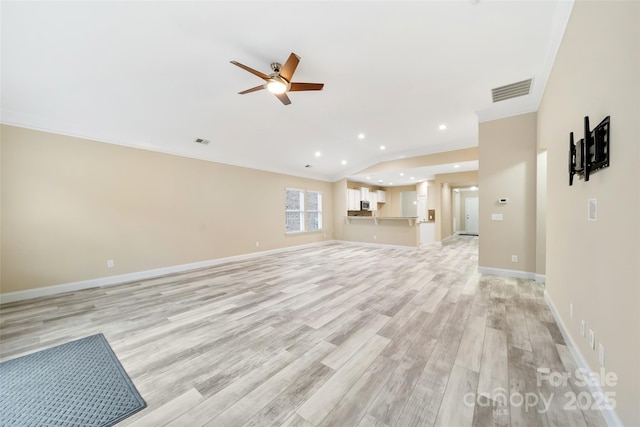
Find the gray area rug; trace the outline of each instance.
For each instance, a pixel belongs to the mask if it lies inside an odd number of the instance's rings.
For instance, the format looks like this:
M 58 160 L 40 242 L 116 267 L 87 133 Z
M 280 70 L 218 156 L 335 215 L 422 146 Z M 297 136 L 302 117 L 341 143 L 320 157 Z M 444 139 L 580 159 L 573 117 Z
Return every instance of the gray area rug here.
M 0 363 L 0 426 L 111 426 L 146 407 L 145 403 L 110 347 L 103 334 L 98 334 Z

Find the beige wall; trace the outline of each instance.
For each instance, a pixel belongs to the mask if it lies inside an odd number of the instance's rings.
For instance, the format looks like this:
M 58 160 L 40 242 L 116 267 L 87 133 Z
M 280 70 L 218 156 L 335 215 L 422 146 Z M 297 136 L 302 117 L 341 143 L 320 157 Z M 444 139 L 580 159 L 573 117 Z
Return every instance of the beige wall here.
M 427 209 L 436 209 L 436 196 L 435 179 L 433 180 L 426 181 L 427 185 Z
M 3 263 L 1 289 L 5 293 L 184 264 L 331 239 L 333 230 L 333 189 L 330 183 L 243 168 L 2 125 L 2 235 L 1 250 Z M 285 236 L 284 227 L 284 192 L 286 187 L 323 191 L 324 232 Z M 105 262 L 114 259 L 115 267 L 108 269 Z
M 479 124 L 480 171 L 479 176 L 480 197 L 479 212 L 479 266 L 483 268 L 491 268 L 520 271 L 533 274 L 536 270 L 536 128 L 536 112 Z M 503 221 L 491 221 L 492 213 L 503 213 Z M 509 198 L 509 203 L 502 205 L 497 203 L 498 198 Z M 518 256 L 518 262 L 510 261 L 513 254 Z
M 334 228 L 334 233 L 333 235 L 336 240 L 343 240 L 343 231 L 345 223 L 345 217 L 347 214 L 347 190 L 349 183 L 346 179 L 342 179 L 333 183 L 332 187 L 334 199 L 333 224 Z
M 447 181 L 441 184 L 440 227 L 439 226 L 440 234 L 440 240 L 450 236 L 453 234 L 453 208 L 452 189 Z
M 597 347 L 601 342 L 605 348 L 605 369 L 618 375 L 617 385 L 605 389 L 615 393 L 618 414 L 626 426 L 640 426 L 640 229 L 639 225 L 640 213 L 640 3 L 617 1 L 576 1 L 538 113 L 539 149 L 547 149 L 547 228 L 546 289 L 568 332 L 593 370 L 598 370 Z M 569 131 L 583 137 L 583 118 L 587 114 L 593 127 L 607 115 L 611 116 L 611 166 L 592 175 L 590 181 L 576 180 L 573 186 L 568 185 L 567 160 Z M 580 319 L 596 332 L 596 350 L 591 350 L 579 331 Z M 596 198 L 598 203 L 598 219 L 594 222 L 587 220 L 587 199 Z M 569 316 L 569 303 L 574 305 L 574 319 Z
M 545 275 L 546 271 L 546 211 L 547 189 L 547 154 L 546 150 L 538 151 L 537 160 L 536 202 L 536 273 L 541 278 Z
M 416 185 L 417 196 L 426 196 L 428 200 L 428 198 L 429 188 L 431 184 L 429 183 L 432 181 L 424 181 L 417 184 Z

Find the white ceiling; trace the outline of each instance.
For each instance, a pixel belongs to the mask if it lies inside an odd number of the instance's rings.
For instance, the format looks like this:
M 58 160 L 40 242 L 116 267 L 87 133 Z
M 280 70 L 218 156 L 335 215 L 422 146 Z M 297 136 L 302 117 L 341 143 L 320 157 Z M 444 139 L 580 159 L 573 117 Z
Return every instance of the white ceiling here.
M 572 6 L 572 1 L 480 1 L 309 1 L 93 2 L 18 2 L 2 1 L 2 117 L 4 123 L 225 163 L 331 181 L 355 175 L 359 171 L 381 161 L 477 146 L 478 122 L 536 110 Z M 238 91 L 259 85 L 263 80 L 229 63 L 233 59 L 268 74 L 270 62 L 284 62 L 292 51 L 302 57 L 293 81 L 326 83 L 323 92 L 290 92 L 291 105 L 285 106 L 266 90 L 239 96 Z M 492 105 L 490 89 L 533 77 L 532 94 Z M 206 146 L 194 143 L 196 137 L 212 141 Z

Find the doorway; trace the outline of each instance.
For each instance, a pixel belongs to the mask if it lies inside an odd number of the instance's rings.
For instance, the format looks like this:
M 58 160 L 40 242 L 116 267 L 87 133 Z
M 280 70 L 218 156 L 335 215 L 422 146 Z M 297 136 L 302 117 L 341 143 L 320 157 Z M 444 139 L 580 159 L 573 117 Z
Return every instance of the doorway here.
M 478 235 L 479 227 L 479 197 L 465 197 L 465 234 Z
M 479 190 L 477 186 L 473 186 L 466 188 L 455 188 L 453 191 L 453 215 L 452 215 L 454 230 L 454 234 L 469 235 L 477 236 L 479 233 Z

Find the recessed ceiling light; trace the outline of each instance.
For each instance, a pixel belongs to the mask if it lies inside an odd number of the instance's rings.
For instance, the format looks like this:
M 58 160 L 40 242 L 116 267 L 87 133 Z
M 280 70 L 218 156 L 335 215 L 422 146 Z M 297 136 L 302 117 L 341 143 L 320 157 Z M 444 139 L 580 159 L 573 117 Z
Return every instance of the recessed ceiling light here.
M 447 127 L 446 124 L 440 124 L 439 127 L 440 130 L 446 130 Z
M 348 164 L 347 163 L 347 161 L 346 160 L 342 160 L 341 164 L 344 165 Z
M 366 179 L 369 180 L 372 178 L 369 176 L 367 176 Z
M 365 134 L 361 133 L 359 133 L 358 136 L 358 138 L 362 140 L 363 139 L 365 138 Z
M 380 146 L 380 150 L 385 150 L 386 148 L 386 146 L 382 145 Z
M 415 180 L 415 177 L 410 177 L 411 180 Z
M 470 189 L 473 191 L 478 190 L 478 187 L 476 186 L 472 186 Z
M 389 182 L 389 185 L 393 185 L 393 182 Z
M 459 164 L 455 164 L 454 167 L 454 168 L 458 168 L 461 166 Z
M 319 157 L 321 156 L 321 152 L 320 151 L 316 151 L 315 153 L 315 157 Z
M 402 172 L 401 171 L 400 176 L 404 176 L 404 172 Z
M 382 180 L 378 180 L 379 183 L 382 183 L 384 181 Z

